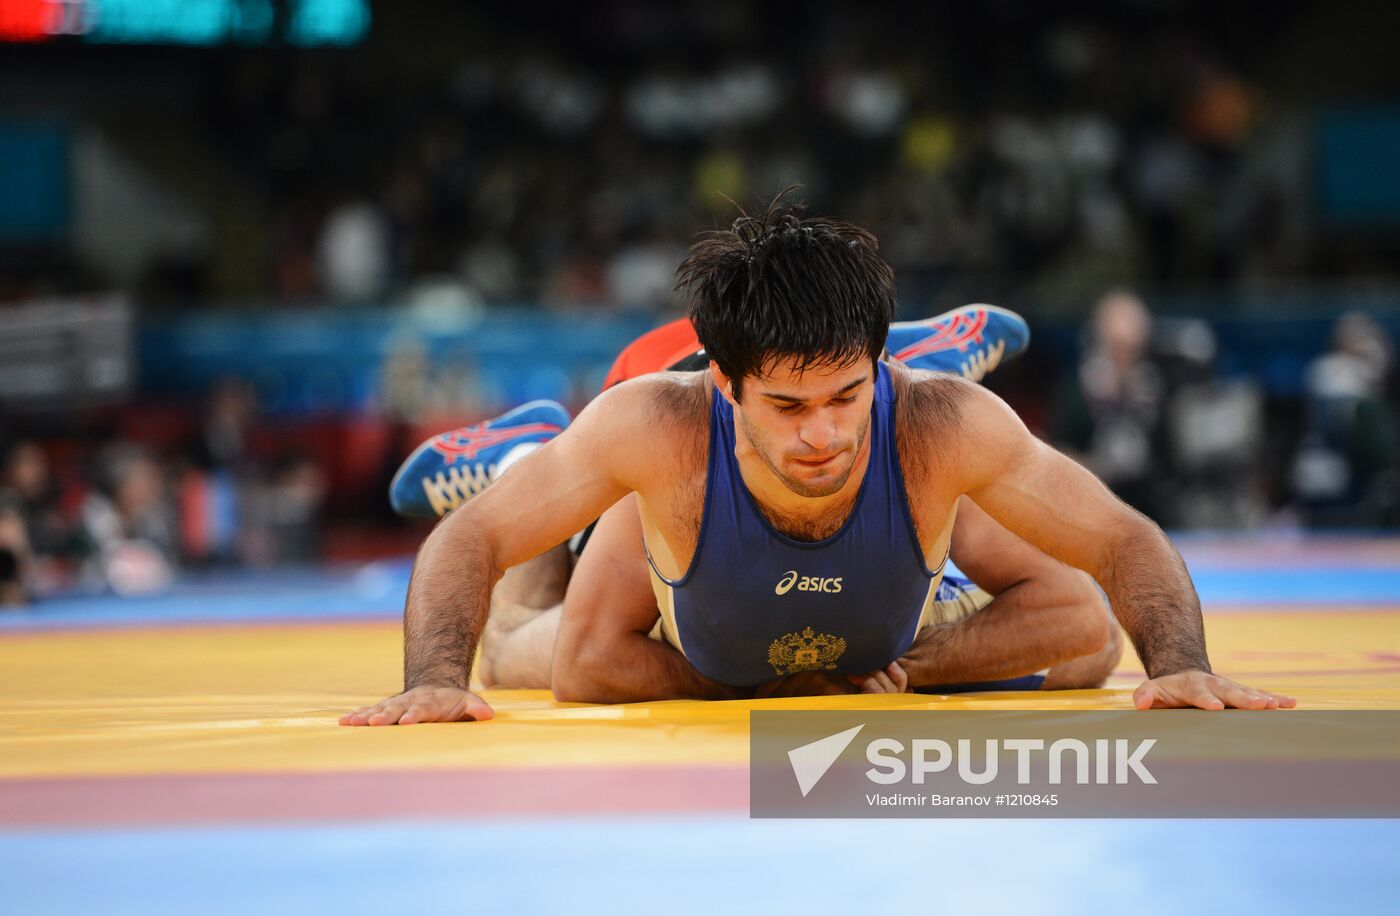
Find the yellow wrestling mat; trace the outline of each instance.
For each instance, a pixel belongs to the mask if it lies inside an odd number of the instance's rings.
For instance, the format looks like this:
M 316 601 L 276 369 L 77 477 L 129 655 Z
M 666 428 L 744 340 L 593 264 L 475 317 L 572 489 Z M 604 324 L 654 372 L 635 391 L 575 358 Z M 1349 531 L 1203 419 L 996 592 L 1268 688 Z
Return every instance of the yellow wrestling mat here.
M 280 773 L 396 769 L 527 768 L 541 766 L 736 766 L 748 761 L 748 712 L 753 709 L 1125 709 L 1142 673 L 1130 651 L 1106 690 L 988 693 L 945 697 L 913 694 L 741 702 L 658 702 L 609 707 L 554 703 L 546 691 L 501 690 L 485 692 L 498 717 L 486 723 L 379 728 L 340 727 L 341 713 L 398 691 L 400 682 L 400 627 L 390 623 L 260 624 L 21 632 L 0 636 L 0 779 L 178 774 Z M 1234 610 L 1205 616 L 1211 655 L 1217 671 L 1254 686 L 1296 695 L 1301 709 L 1400 709 L 1400 607 L 1383 606 L 1352 610 Z

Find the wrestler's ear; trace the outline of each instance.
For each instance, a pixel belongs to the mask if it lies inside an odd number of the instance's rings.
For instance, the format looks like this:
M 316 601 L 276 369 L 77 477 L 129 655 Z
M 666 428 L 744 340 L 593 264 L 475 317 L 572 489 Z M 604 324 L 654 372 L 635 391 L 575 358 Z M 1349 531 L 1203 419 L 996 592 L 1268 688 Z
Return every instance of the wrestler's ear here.
M 712 360 L 708 366 L 715 385 L 732 407 L 738 405 L 738 398 L 733 382 L 721 371 L 716 362 Z

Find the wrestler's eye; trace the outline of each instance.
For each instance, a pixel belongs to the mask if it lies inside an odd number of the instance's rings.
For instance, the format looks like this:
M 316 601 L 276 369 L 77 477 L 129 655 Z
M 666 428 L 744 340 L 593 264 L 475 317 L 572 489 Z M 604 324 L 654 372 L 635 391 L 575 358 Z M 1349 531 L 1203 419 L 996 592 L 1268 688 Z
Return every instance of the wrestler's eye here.
M 794 414 L 801 410 L 803 405 L 799 404 L 792 404 L 794 405 L 780 406 L 775 405 L 778 412 L 785 414 Z M 836 397 L 831 399 L 831 403 L 843 405 L 848 405 L 857 401 L 854 395 L 845 397 Z

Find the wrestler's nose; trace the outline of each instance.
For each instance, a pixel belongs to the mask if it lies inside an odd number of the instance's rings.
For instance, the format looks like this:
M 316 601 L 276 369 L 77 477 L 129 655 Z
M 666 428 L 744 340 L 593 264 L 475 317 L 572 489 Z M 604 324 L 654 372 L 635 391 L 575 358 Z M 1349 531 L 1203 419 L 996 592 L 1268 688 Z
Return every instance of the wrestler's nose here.
M 833 419 L 822 411 L 816 411 L 799 427 L 799 436 L 803 443 L 815 452 L 824 453 L 836 437 L 837 430 Z

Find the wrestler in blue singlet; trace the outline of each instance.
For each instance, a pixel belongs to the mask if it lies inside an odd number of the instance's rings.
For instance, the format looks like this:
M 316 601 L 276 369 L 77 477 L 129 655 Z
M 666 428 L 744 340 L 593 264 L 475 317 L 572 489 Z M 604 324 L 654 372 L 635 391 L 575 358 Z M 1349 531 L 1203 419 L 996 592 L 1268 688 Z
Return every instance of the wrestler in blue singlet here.
M 706 677 L 731 685 L 755 685 L 804 670 L 864 675 L 884 667 L 907 650 L 921 626 L 938 620 L 935 602 L 957 598 L 952 592 L 975 585 L 927 568 L 908 506 L 894 430 L 895 399 L 887 367 L 879 362 L 869 431 L 870 459 L 849 518 L 836 533 L 820 541 L 801 542 L 779 532 L 764 518 L 742 479 L 735 454 L 734 420 L 731 405 L 716 393 L 712 400 L 706 498 L 695 554 L 686 573 L 679 580 L 667 580 L 651 563 L 662 608 L 662 633 Z M 1004 682 L 956 685 L 935 690 L 1035 689 L 1043 678 L 1034 676 Z

